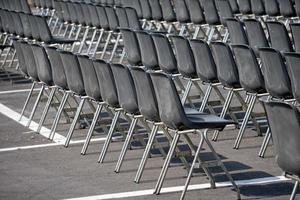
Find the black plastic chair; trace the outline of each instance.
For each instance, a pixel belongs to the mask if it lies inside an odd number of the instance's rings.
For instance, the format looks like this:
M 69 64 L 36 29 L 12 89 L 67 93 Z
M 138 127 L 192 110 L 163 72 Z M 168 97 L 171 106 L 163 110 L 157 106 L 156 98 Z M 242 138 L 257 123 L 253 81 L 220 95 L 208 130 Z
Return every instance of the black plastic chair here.
M 252 13 L 256 16 L 260 16 L 261 17 L 265 15 L 266 15 L 264 4 L 263 0 L 250 0 L 251 8 Z
M 135 32 L 130 29 L 127 29 L 124 28 L 120 29 L 121 32 L 122 33 L 124 45 L 124 49 L 128 63 L 133 66 L 138 66 L 142 64 L 141 57 L 140 49 L 139 45 Z
M 238 0 L 238 4 L 240 13 L 244 15 L 248 15 L 252 14 L 251 5 L 250 0 Z
M 299 155 L 300 143 L 300 137 L 299 133 L 300 125 L 300 115 L 298 109 L 288 104 L 282 102 L 272 101 L 270 102 L 264 102 L 265 108 L 267 115 L 268 121 L 272 136 L 275 148 L 276 161 L 280 168 L 285 172 L 285 176 L 295 181 L 295 184 L 290 198 L 291 200 L 295 199 L 297 189 L 299 185 L 300 179 L 300 159 Z
M 280 12 L 279 7 L 277 0 L 264 0 L 265 9 L 266 13 L 269 16 L 267 17 L 273 18 L 279 16 L 280 16 Z
M 235 57 L 236 65 L 238 69 L 239 77 L 241 86 L 245 89 L 248 97 L 248 104 L 246 112 L 238 134 L 234 146 L 235 149 L 238 149 L 239 147 L 250 117 L 252 118 L 253 123 L 258 131 L 260 130 L 255 118 L 252 114 L 253 109 L 258 98 L 260 97 L 269 95 L 266 90 L 263 75 L 262 73 L 254 51 L 250 47 L 246 45 L 234 45 L 232 46 Z
M 300 52 L 300 24 L 298 23 L 290 23 L 290 27 L 293 39 L 295 51 L 298 52 Z
M 226 26 L 227 26 L 230 38 L 230 44 L 248 44 L 248 39 L 242 22 L 237 19 L 233 18 L 229 18 L 231 19 L 226 19 Z
M 300 55 L 299 53 L 295 53 L 289 52 L 291 53 L 287 53 L 283 54 L 285 55 L 287 69 L 291 83 L 291 85 L 293 96 L 299 104 L 300 103 L 300 99 L 299 80 L 299 67 Z
M 171 77 L 163 73 L 150 73 L 155 92 L 158 104 L 160 118 L 170 131 L 174 132 L 174 136 L 167 156 L 154 191 L 155 194 L 159 194 L 165 177 L 173 154 L 181 135 L 186 135 L 190 133 L 195 133 L 196 128 L 196 133 L 200 134 L 201 138 L 186 182 L 184 190 L 182 194 L 181 199 L 183 199 L 185 195 L 193 170 L 201 150 L 204 141 L 207 143 L 209 148 L 214 155 L 217 162 L 218 162 L 237 191 L 238 198 L 240 198 L 239 190 L 235 183 L 210 143 L 207 137 L 207 129 L 216 129 L 222 130 L 227 124 L 231 124 L 234 122 L 230 121 L 224 120 L 216 116 L 207 114 L 186 114 L 183 108 L 181 103 L 175 86 L 173 81 Z M 206 129 L 204 132 L 198 131 L 200 129 Z M 212 179 L 211 180 L 212 187 L 214 183 Z M 162 84 L 165 87 L 161 87 Z M 202 164 L 200 161 L 200 167 Z M 211 176 L 208 177 L 212 178 Z

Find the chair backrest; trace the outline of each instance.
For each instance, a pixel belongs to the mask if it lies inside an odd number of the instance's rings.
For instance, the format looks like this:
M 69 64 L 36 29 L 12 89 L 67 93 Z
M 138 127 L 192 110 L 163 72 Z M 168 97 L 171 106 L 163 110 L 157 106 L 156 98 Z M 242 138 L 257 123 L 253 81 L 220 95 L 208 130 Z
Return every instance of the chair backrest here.
M 290 23 L 290 27 L 294 43 L 295 50 L 296 52 L 300 52 L 300 24 L 298 23 Z
M 264 5 L 263 0 L 250 0 L 252 13 L 258 16 L 264 15 L 266 14 Z
M 28 75 L 27 72 L 27 67 L 24 55 L 22 49 L 21 45 L 21 41 L 15 40 L 13 40 L 13 44 L 15 51 L 16 49 L 16 53 L 19 63 L 19 68 L 23 74 L 27 76 Z
M 203 3 L 203 9 L 205 18 L 207 23 L 211 25 L 215 25 L 220 24 L 220 21 L 217 9 L 215 4 L 215 0 L 204 0 Z
M 152 38 L 150 34 L 144 31 L 135 31 L 138 42 L 139 43 L 141 58 L 142 63 L 146 68 L 151 69 L 157 69 L 159 68 L 157 55 L 154 43 Z
M 286 65 L 288 70 L 289 76 L 291 82 L 291 86 L 294 98 L 299 102 L 300 102 L 300 79 L 299 81 L 300 69 L 299 67 L 300 63 L 300 55 L 299 53 L 295 53 L 289 52 L 290 53 L 285 53 Z
M 137 97 L 139 110 L 142 115 L 147 119 L 152 121 L 159 122 L 160 120 L 158 111 L 158 107 L 156 98 L 152 82 L 150 76 L 150 74 L 145 72 L 143 68 L 137 67 L 131 67 L 130 70 L 131 73 L 134 81 Z
M 221 24 L 226 25 L 226 19 L 229 18 L 233 18 L 234 16 L 233 17 L 233 12 L 230 5 L 229 1 L 225 0 L 215 0 L 216 7 L 218 11 L 220 19 Z
M 152 72 L 150 74 L 158 104 L 160 120 L 170 128 L 174 129 L 178 129 L 180 130 L 184 128 L 184 127 L 186 116 L 179 97 L 174 83 L 171 77 L 171 76 L 165 74 L 160 72 Z
M 84 84 L 82 76 L 82 74 L 78 60 L 76 55 L 72 54 L 71 52 L 61 51 L 60 50 L 60 54 L 64 69 L 65 73 L 67 79 L 68 87 L 71 91 L 78 95 L 83 96 L 85 95 L 85 91 Z
M 108 16 L 107 16 L 105 7 L 100 6 L 96 6 L 97 13 L 99 18 L 98 18 L 101 28 L 105 29 L 106 31 L 109 27 Z
M 124 47 L 127 57 L 127 59 L 130 65 L 136 66 L 141 65 L 141 56 L 140 49 L 137 38 L 135 32 L 130 29 L 120 29 L 122 34 L 124 43 Z
M 299 111 L 294 107 L 288 104 L 281 102 L 277 102 L 273 101 L 271 102 L 266 102 L 264 103 L 269 125 L 271 132 L 274 144 L 276 155 L 276 160 L 280 168 L 284 171 L 291 174 L 300 175 L 300 136 L 299 132 L 300 128 L 300 120 Z
M 44 48 L 41 46 L 34 44 L 31 45 L 31 46 L 34 56 L 37 68 L 38 76 L 40 81 L 49 86 L 53 85 L 52 73 L 51 66 L 49 61 L 48 56 Z
M 36 63 L 32 49 L 30 44 L 24 42 L 24 44 L 22 41 L 21 46 L 22 50 L 25 60 L 27 71 L 28 75 L 35 81 L 39 81 L 37 68 Z
M 71 21 L 71 17 L 67 3 L 68 5 L 68 2 L 66 2 L 60 1 L 60 5 L 62 12 L 62 14 L 64 21 L 69 22 Z
M 239 10 L 239 6 L 238 5 L 237 0 L 228 0 L 230 4 L 232 10 L 234 14 L 236 14 L 240 12 Z
M 20 15 L 16 12 L 12 12 L 11 14 L 13 21 L 15 29 L 15 32 L 17 35 L 24 36 L 24 31 L 21 19 L 20 20 Z
M 88 26 L 92 26 L 92 17 L 89 10 L 88 5 L 89 4 L 84 3 L 80 3 L 80 5 L 82 8 L 84 19 L 83 17 L 84 25 Z
M 70 19 L 72 23 L 74 23 L 78 24 L 83 22 L 84 21 L 84 17 L 83 13 L 82 8 L 79 3 L 71 2 L 66 2 L 68 10 L 70 15 Z
M 265 10 L 267 15 L 272 16 L 276 16 L 280 15 L 279 7 L 278 4 L 277 0 L 264 0 Z
M 185 0 L 175 0 L 173 1 L 174 3 L 174 7 L 176 14 L 176 20 L 182 23 L 185 23 L 190 22 L 190 17 L 189 12 L 187 6 L 185 2 Z
M 87 95 L 88 96 L 93 99 L 97 101 L 101 101 L 101 94 L 97 76 L 94 67 L 93 62 L 88 56 L 78 55 L 78 59 L 80 66 L 81 71 L 84 84 L 85 91 Z
M 44 17 L 36 16 L 36 22 L 38 26 L 39 36 L 40 40 L 46 43 L 50 43 L 54 40 L 53 39 L 50 29 L 49 31 L 49 25 L 48 27 L 47 22 L 45 18 Z M 35 28 L 34 30 L 36 30 Z
M 143 1 L 148 1 L 150 6 L 151 11 L 152 19 L 155 20 L 161 21 L 163 18 L 163 13 L 159 0 L 140 0 Z
M 152 14 L 150 4 L 151 3 L 147 0 L 141 0 L 139 1 L 140 3 L 142 14 L 142 18 L 144 19 L 151 20 L 152 18 Z
M 132 8 L 125 8 L 126 13 L 128 21 L 128 25 L 130 29 L 136 30 L 140 30 L 141 29 L 141 25 L 137 14 L 136 10 Z
M 143 17 L 142 9 L 140 4 L 139 0 L 122 0 L 123 7 L 130 7 L 135 9 L 139 18 L 142 19 Z
M 153 39 L 158 58 L 158 61 L 160 69 L 167 73 L 171 73 L 170 74 L 178 72 L 176 58 L 175 58 L 173 50 L 167 36 L 159 33 L 153 33 L 151 35 Z
M 111 64 L 111 67 L 115 81 L 117 90 L 119 103 L 122 108 L 127 112 L 133 114 L 138 114 L 139 112 L 135 87 L 129 68 L 121 64 Z
M 121 7 L 116 7 L 115 10 L 116 15 L 118 19 L 119 27 L 122 28 L 129 28 L 129 25 L 127 16 L 125 8 Z
M 189 12 L 191 22 L 195 24 L 200 24 L 205 23 L 205 20 L 202 8 L 201 9 L 201 5 L 199 1 L 200 0 L 186 0 L 187 7 Z
M 233 18 L 230 18 L 226 20 L 226 25 L 228 29 L 230 38 L 230 43 L 233 44 L 248 44 L 248 39 L 242 22 L 237 19 Z
M 161 7 L 164 21 L 171 22 L 175 21 L 176 20 L 176 16 L 174 11 L 170 0 L 159 0 L 160 2 Z
M 266 91 L 265 89 L 265 85 L 262 73 L 261 72 L 260 67 L 255 54 L 254 52 L 249 46 L 245 45 L 234 45 L 232 46 L 235 57 L 236 64 L 238 69 L 240 83 L 243 88 L 248 92 L 255 93 L 261 93 Z
M 300 16 L 300 0 L 295 0 L 295 11 L 298 17 Z
M 37 40 L 41 40 L 40 35 L 40 31 L 39 22 L 38 23 L 37 18 L 38 20 L 41 18 L 38 16 L 36 16 L 28 14 L 27 16 L 28 16 L 29 23 L 30 23 L 32 38 Z
M 271 45 L 271 47 L 277 50 L 284 52 L 292 52 L 293 50 L 292 44 L 291 42 L 287 31 L 285 25 L 280 22 L 276 21 L 268 21 L 270 22 L 266 22 L 267 27 L 270 39 Z
M 218 77 L 219 81 L 225 86 L 235 88 L 239 88 L 240 86 L 238 73 L 236 65 L 232 52 L 230 48 L 226 43 L 218 42 L 212 42 L 211 45 L 212 53 L 216 64 Z
M 119 23 L 118 18 L 115 11 L 113 7 L 107 7 L 106 5 L 105 10 L 107 16 L 108 22 L 108 23 L 110 30 L 115 30 L 119 27 Z
M 292 17 L 296 16 L 295 10 L 291 1 L 292 0 L 277 0 L 279 6 L 280 14 L 285 17 Z
M 176 56 L 177 60 L 177 64 L 178 70 L 184 77 L 190 78 L 194 78 L 197 76 L 195 66 L 195 60 L 189 43 L 187 39 L 181 36 L 177 36 L 173 35 L 175 36 L 170 36 L 170 38 L 174 46 Z
M 216 66 L 209 46 L 206 41 L 200 40 L 190 40 L 190 44 L 193 54 L 194 54 L 196 71 L 198 76 L 203 81 L 209 83 L 213 83 L 218 82 Z
M 51 64 L 52 75 L 53 79 L 53 83 L 57 86 L 63 89 L 68 89 L 67 79 L 65 73 L 62 61 L 60 55 L 59 50 L 58 50 L 54 47 L 46 47 L 46 51 L 49 58 L 49 60 Z
M 119 107 L 118 96 L 114 78 L 111 67 L 109 64 L 102 60 L 93 60 L 94 67 L 97 75 L 98 80 L 100 87 L 102 98 L 107 104 L 113 107 Z
M 87 7 L 89 11 L 91 18 L 91 24 L 93 27 L 97 27 L 97 28 L 101 27 L 101 24 L 99 20 L 99 16 L 98 15 L 96 6 L 89 4 L 88 3 Z
M 31 10 L 27 1 L 20 0 L 21 6 L 22 6 L 22 10 L 21 11 L 28 14 L 31 14 Z
M 238 4 L 240 13 L 245 14 L 251 14 L 252 10 L 251 12 L 251 5 L 250 0 L 238 0 Z
M 286 67 L 282 56 L 280 52 L 274 49 L 270 48 L 262 48 L 259 50 L 259 54 L 261 59 L 262 64 L 262 68 L 265 80 L 265 86 L 267 91 L 268 91 L 271 96 L 279 98 L 291 98 L 292 94 L 291 86 Z
M 258 20 L 254 19 L 245 19 L 244 22 L 246 28 L 246 32 L 248 37 L 249 44 L 254 50 L 256 53 L 258 50 L 258 48 L 263 47 L 269 47 L 269 44 L 267 39 L 263 28 L 261 23 Z

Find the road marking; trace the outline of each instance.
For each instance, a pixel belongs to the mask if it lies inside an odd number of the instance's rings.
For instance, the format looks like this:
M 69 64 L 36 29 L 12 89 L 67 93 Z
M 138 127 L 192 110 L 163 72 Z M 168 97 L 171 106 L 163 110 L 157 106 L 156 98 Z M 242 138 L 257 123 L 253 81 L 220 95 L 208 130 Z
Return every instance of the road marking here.
M 154 189 L 149 189 L 145 190 L 133 191 L 128 192 L 116 193 L 107 194 L 91 196 L 75 198 L 65 199 L 66 200 L 96 200 L 115 199 L 124 198 L 135 197 L 151 195 L 153 195 Z M 277 176 L 273 177 L 269 177 L 253 179 L 236 181 L 237 186 L 255 185 L 259 185 L 272 183 L 283 182 L 290 180 L 291 179 L 288 179 L 283 176 Z M 183 190 L 184 186 L 176 186 L 174 187 L 170 187 L 162 188 L 161 193 L 161 194 L 168 193 L 180 192 Z M 188 190 L 202 190 L 211 188 L 209 183 L 204 183 L 206 184 L 199 184 L 189 185 Z M 217 188 L 228 187 L 232 186 L 231 182 L 220 182 L 215 184 Z
M 0 95 L 3 94 L 19 93 L 25 92 L 29 92 L 31 90 L 29 89 L 21 89 L 19 90 L 12 90 L 2 91 L 1 90 Z M 33 90 L 36 91 L 40 90 L 40 88 L 36 88 L 36 89 Z
M 19 113 L 15 111 L 0 103 L 0 113 L 15 121 L 24 126 L 26 126 L 27 123 L 29 119 L 27 117 L 23 116 L 21 120 L 19 122 L 20 115 Z M 50 129 L 49 129 L 45 127 L 43 125 L 39 134 L 47 138 L 49 138 L 48 137 L 50 133 Z M 57 133 L 56 132 L 53 141 L 57 143 L 61 143 L 61 142 L 65 141 L 66 138 L 63 136 Z M 38 127 L 38 123 L 32 121 L 29 127 L 28 128 L 33 131 L 36 131 Z
M 21 150 L 31 149 L 42 148 L 57 146 L 64 145 L 64 140 L 63 142 L 57 143 L 48 143 L 35 145 L 21 146 L 16 147 L 2 148 L 1 147 L 0 152 L 5 152 Z M 71 139 L 70 144 L 82 144 L 86 141 L 84 140 L 72 140 Z M 91 139 L 90 143 L 91 142 L 105 141 L 106 137 L 103 138 L 97 138 Z M 113 139 L 117 139 L 124 138 L 121 136 L 116 136 L 118 137 L 113 137 Z

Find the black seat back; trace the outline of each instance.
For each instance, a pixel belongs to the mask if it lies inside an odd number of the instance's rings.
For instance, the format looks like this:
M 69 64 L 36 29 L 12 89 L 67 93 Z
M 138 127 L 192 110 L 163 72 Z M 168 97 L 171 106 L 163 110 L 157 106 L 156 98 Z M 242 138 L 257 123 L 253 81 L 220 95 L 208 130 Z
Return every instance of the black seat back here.
M 19 64 L 19 68 L 24 75 L 28 76 L 27 71 L 27 67 L 24 55 L 22 49 L 21 45 L 21 41 L 15 40 L 13 40 L 13 45 L 16 51 L 16 53 L 18 60 Z
M 291 30 L 294 43 L 295 50 L 296 52 L 300 52 L 300 24 L 298 23 L 290 23 L 290 28 Z
M 230 38 L 230 43 L 233 44 L 248 44 L 248 39 L 242 22 L 237 19 L 233 18 L 230 18 L 226 20 L 226 24 L 229 32 Z
M 28 75 L 35 81 L 39 81 L 37 68 L 36 63 L 32 49 L 30 44 L 23 42 L 19 44 L 21 44 L 22 51 L 25 59 L 27 71 Z
M 161 7 L 164 21 L 171 22 L 175 21 L 176 19 L 175 13 L 174 11 L 170 0 L 159 0 L 160 2 Z
M 280 52 L 274 49 L 270 48 L 261 48 L 259 52 L 262 63 L 262 68 L 265 80 L 265 82 L 266 88 L 270 95 L 279 98 L 291 98 L 292 94 L 291 90 L 291 86 L 286 67 L 282 56 Z
M 187 7 L 189 12 L 191 22 L 195 24 L 200 24 L 205 23 L 205 20 L 202 8 L 201 9 L 201 5 L 199 1 L 200 0 L 186 0 Z
M 280 15 L 280 13 L 278 4 L 277 0 L 264 0 L 266 14 L 270 16 L 276 16 Z
M 181 23 L 185 23 L 190 22 L 190 17 L 189 12 L 187 6 L 185 2 L 185 0 L 176 0 L 172 1 L 174 2 L 174 7 L 176 14 L 176 20 L 180 22 Z
M 264 15 L 266 14 L 264 5 L 263 0 L 250 0 L 252 13 L 258 16 Z
M 291 82 L 291 86 L 294 98 L 299 102 L 300 102 L 300 82 L 299 78 L 300 72 L 299 68 L 300 60 L 300 54 L 298 53 L 293 53 L 289 52 L 291 53 L 285 53 L 286 64 L 288 69 L 289 77 Z
M 136 93 L 135 86 L 130 72 L 128 67 L 125 66 L 120 64 L 111 64 L 111 66 L 116 85 L 118 96 L 119 103 L 122 108 L 127 112 L 133 114 L 138 114 L 139 112 Z
M 216 25 L 220 24 L 220 21 L 217 9 L 215 3 L 215 1 L 213 0 L 204 0 L 203 3 L 203 7 L 205 18 L 207 23 L 211 25 Z
M 269 45 L 268 41 L 265 34 L 264 30 L 261 24 L 258 20 L 254 19 L 245 19 L 244 22 L 245 25 L 248 38 L 249 44 L 255 51 L 256 53 L 258 50 L 258 48 L 263 47 L 268 47 Z
M 251 14 L 251 5 L 250 0 L 238 0 L 238 4 L 240 13 L 245 14 L 243 15 L 247 14 Z
M 135 32 L 130 29 L 121 29 L 121 31 L 123 38 L 124 43 L 124 47 L 127 57 L 127 59 L 130 65 L 135 66 L 141 65 L 141 57 L 139 45 L 137 40 Z
M 138 105 L 140 113 L 147 119 L 152 121 L 159 122 L 160 120 L 158 111 L 158 107 L 152 82 L 149 74 L 145 72 L 143 68 L 137 67 L 131 67 L 130 69 L 134 82 L 137 95 Z

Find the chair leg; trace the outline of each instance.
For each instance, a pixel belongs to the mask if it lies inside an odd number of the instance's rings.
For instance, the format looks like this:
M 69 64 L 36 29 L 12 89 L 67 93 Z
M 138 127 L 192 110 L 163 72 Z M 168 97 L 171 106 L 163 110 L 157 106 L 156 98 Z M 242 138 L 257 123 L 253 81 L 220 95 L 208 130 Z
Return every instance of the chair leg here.
M 31 122 L 33 118 L 37 107 L 42 96 L 45 86 L 43 84 L 42 86 L 39 93 L 37 98 L 33 107 L 28 121 L 26 125 L 26 127 L 29 127 Z
M 111 63 L 113 59 L 115 54 L 120 40 L 122 35 L 120 34 L 119 33 L 115 42 L 115 44 L 113 48 L 113 52 L 112 50 L 111 56 L 109 60 Z
M 267 149 L 269 143 L 271 139 L 271 135 L 270 128 L 268 128 L 266 133 L 261 147 L 258 155 L 263 158 Z
M 203 145 L 204 139 L 203 135 L 201 133 L 201 138 L 197 149 L 195 153 L 193 161 L 191 166 L 185 183 L 184 188 L 181 195 L 180 200 L 183 200 L 187 191 L 188 187 L 189 184 L 193 173 L 193 170 L 195 166 L 199 156 L 201 149 Z M 199 160 L 201 161 L 200 158 Z M 201 163 L 200 164 L 201 166 Z
M 214 26 L 210 28 L 207 41 L 208 45 L 212 40 L 213 36 L 215 32 L 215 28 L 216 29 Z
M 175 134 L 173 138 L 172 142 L 170 146 L 170 148 L 164 163 L 163 167 L 161 171 L 157 182 L 154 190 L 154 194 L 159 194 L 161 190 L 165 177 L 167 172 L 173 155 L 179 139 L 180 137 L 180 136 L 176 131 Z
M 186 87 L 183 95 L 181 101 L 182 105 L 184 105 L 187 99 L 192 86 L 192 82 L 193 84 L 192 80 L 189 80 Z
M 239 200 L 241 199 L 240 195 L 240 191 L 238 186 L 236 184 L 231 175 L 228 171 L 227 169 L 218 155 L 214 149 L 207 136 L 207 132 L 206 130 L 203 134 L 202 132 L 205 141 L 208 146 L 210 150 L 213 154 L 216 159 L 220 165 L 220 166 L 225 173 L 229 180 L 232 184 L 237 193 L 237 199 Z
M 29 92 L 26 100 L 21 112 L 20 116 L 19 121 L 22 119 L 22 115 L 23 116 L 28 104 L 32 94 L 35 86 L 36 84 L 34 81 L 31 86 L 31 88 Z
M 49 139 L 53 139 L 55 134 L 56 129 L 61 116 L 63 110 L 68 98 L 70 94 L 66 92 L 65 92 L 63 96 L 60 104 L 56 115 L 52 125 L 50 133 L 48 137 Z
M 204 110 L 209 99 L 210 95 L 212 91 L 212 87 L 210 84 L 207 88 L 204 96 L 200 107 L 199 112 L 202 112 L 200 113 L 204 112 Z
M 84 33 L 84 35 L 79 48 L 78 53 L 81 53 L 85 42 L 88 35 L 90 29 L 88 28 L 90 27 L 86 27 L 86 29 Z
M 94 41 L 98 30 L 96 29 L 95 29 L 92 36 L 91 41 L 88 47 L 86 54 L 89 55 L 90 52 L 93 45 L 93 43 Z
M 138 119 L 139 118 L 134 118 L 131 122 L 130 127 L 129 129 L 125 140 L 120 154 L 114 171 L 117 173 L 119 173 L 123 162 L 127 151 L 133 136 L 134 130 L 136 126 Z
M 241 126 L 238 134 L 233 148 L 236 149 L 238 149 L 240 145 L 242 139 L 245 132 L 245 130 L 247 126 L 250 116 L 254 107 L 257 97 L 255 96 L 251 96 L 249 102 L 248 107 L 246 112 Z
M 100 30 L 100 34 L 97 41 L 93 52 L 91 57 L 94 58 L 96 57 L 97 50 L 99 45 L 100 45 L 102 38 L 104 34 L 104 30 Z
M 80 116 L 80 114 L 81 112 L 86 99 L 84 98 L 83 97 L 80 101 L 79 105 L 76 111 L 76 113 L 74 117 L 70 127 L 66 138 L 65 144 L 66 148 L 70 142 L 72 136 L 74 132 L 75 127 Z
M 106 40 L 106 42 L 102 51 L 101 57 L 99 58 L 104 59 L 105 54 L 109 44 L 110 40 L 111 40 L 112 32 L 109 32 L 108 36 Z
M 153 127 L 150 134 L 148 138 L 148 141 L 145 149 L 140 163 L 134 181 L 135 183 L 139 183 L 147 161 L 149 155 L 153 144 L 154 142 L 155 137 L 158 130 L 158 125 L 153 125 Z
M 52 88 L 48 98 L 48 100 L 45 107 L 42 115 L 37 129 L 37 133 L 39 133 L 41 130 L 43 124 L 45 120 L 48 113 L 49 107 L 50 109 L 51 103 L 52 101 L 55 93 L 57 89 L 58 88 Z
M 114 116 L 108 133 L 107 138 L 108 139 L 106 139 L 100 154 L 98 161 L 98 163 L 103 163 L 104 159 L 108 149 L 110 142 L 111 142 L 114 131 L 117 124 L 117 122 L 121 113 L 121 111 L 117 111 Z
M 227 97 L 224 104 L 222 111 L 220 115 L 221 118 L 224 118 L 226 114 L 228 109 L 229 109 L 230 104 L 234 93 L 232 89 L 230 90 L 229 91 L 227 95 Z M 217 141 L 219 133 L 218 129 L 217 131 L 216 129 L 213 134 L 213 138 L 212 139 L 213 141 Z
M 298 185 L 299 187 L 299 181 L 296 181 L 291 195 L 290 198 L 290 200 L 294 200 L 296 196 Z
M 89 144 L 95 128 L 97 122 L 100 114 L 102 110 L 103 106 L 103 104 L 98 104 L 94 115 L 93 120 L 91 124 L 90 128 L 86 137 L 86 139 L 81 151 L 81 155 L 85 155 Z M 65 146 L 67 145 L 66 143 Z

